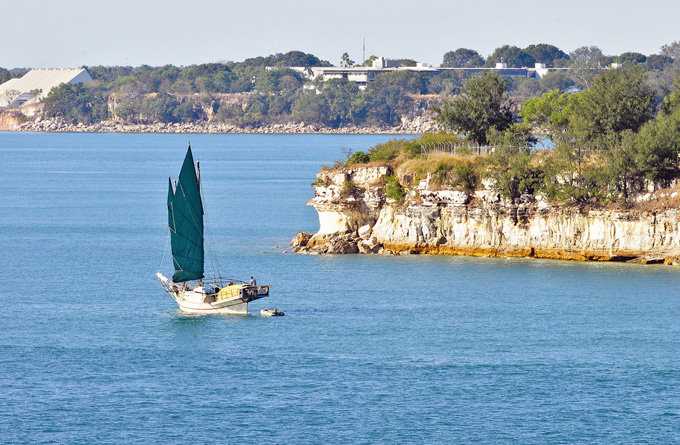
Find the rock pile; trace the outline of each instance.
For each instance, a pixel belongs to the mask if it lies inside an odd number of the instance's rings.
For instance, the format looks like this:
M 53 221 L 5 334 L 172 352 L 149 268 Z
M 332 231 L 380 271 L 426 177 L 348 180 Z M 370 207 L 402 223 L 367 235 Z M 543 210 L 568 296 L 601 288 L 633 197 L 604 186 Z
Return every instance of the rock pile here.
M 248 126 L 242 127 L 227 123 L 204 122 L 164 123 L 138 124 L 126 124 L 114 121 L 104 121 L 86 125 L 81 123 L 77 124 L 66 123 L 57 119 L 38 119 L 34 121 L 19 123 L 18 121 L 7 128 L 13 131 L 71 132 L 160 133 L 238 133 L 261 134 L 313 134 L 317 133 L 326 134 L 415 134 L 436 129 L 434 124 L 427 120 L 419 117 L 413 120 L 406 120 L 401 125 L 394 127 L 360 126 L 345 126 L 337 128 L 326 127 L 313 124 L 297 123 L 274 124 L 257 127 Z

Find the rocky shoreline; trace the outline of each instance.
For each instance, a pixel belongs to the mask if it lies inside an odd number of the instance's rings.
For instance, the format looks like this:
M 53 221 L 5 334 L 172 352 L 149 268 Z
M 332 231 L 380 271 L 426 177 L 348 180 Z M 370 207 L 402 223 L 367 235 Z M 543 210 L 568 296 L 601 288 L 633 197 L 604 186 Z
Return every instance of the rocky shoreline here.
M 72 132 L 95 133 L 168 133 L 263 134 L 418 134 L 437 129 L 435 125 L 428 120 L 417 118 L 409 120 L 404 120 L 401 125 L 393 127 L 359 126 L 345 126 L 337 128 L 326 127 L 312 124 L 298 123 L 274 124 L 258 127 L 242 127 L 227 123 L 203 122 L 138 124 L 126 124 L 114 121 L 104 121 L 88 125 L 82 124 L 71 124 L 58 120 L 47 119 L 24 122 L 15 122 L 6 124 L 1 130 L 23 132 Z
M 402 204 L 385 197 L 385 177 L 400 174 L 389 167 L 367 167 L 326 169 L 318 174 L 314 184 L 315 196 L 307 203 L 318 211 L 320 227 L 316 234 L 299 232 L 291 242 L 294 252 L 306 254 L 427 254 L 541 258 L 583 261 L 612 261 L 648 264 L 680 264 L 680 213 L 676 207 L 650 211 L 613 209 L 588 210 L 554 206 L 542 201 L 528 198 L 520 202 L 509 202 L 490 189 L 477 190 L 473 193 L 434 187 L 429 177 L 407 191 L 405 200 Z M 347 192 L 347 183 L 352 183 L 351 193 Z

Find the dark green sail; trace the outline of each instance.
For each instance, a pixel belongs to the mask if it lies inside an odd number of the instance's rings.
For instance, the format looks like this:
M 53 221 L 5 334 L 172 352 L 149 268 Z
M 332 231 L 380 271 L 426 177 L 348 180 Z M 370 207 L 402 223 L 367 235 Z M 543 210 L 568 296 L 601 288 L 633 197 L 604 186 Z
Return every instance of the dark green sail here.
M 204 278 L 204 243 L 203 209 L 200 195 L 199 182 L 194 165 L 191 147 L 189 147 L 174 191 L 170 182 L 167 203 L 173 262 L 175 271 L 171 281 L 180 282 Z

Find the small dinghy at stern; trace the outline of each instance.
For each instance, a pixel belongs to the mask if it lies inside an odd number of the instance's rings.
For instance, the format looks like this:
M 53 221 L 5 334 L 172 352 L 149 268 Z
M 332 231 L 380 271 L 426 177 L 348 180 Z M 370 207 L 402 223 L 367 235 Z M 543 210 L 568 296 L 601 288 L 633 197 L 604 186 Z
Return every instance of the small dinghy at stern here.
M 282 316 L 286 315 L 281 310 L 274 308 L 276 309 L 261 309 L 259 314 L 263 317 Z

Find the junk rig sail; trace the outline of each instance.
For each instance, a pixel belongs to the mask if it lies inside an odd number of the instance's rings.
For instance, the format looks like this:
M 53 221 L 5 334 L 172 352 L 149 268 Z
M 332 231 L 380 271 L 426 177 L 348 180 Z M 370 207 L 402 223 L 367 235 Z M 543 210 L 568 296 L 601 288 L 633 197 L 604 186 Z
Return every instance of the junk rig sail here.
M 204 212 L 200 189 L 200 168 L 195 165 L 191 147 L 189 146 L 177 180 L 173 188 L 173 181 L 169 177 L 167 202 L 168 214 L 168 223 L 174 272 L 171 280 L 158 271 L 156 275 L 165 291 L 173 297 L 182 311 L 193 313 L 247 314 L 249 302 L 268 296 L 270 285 L 258 286 L 253 282 L 249 283 L 238 280 L 228 280 L 217 276 L 205 281 L 204 262 Z

